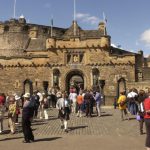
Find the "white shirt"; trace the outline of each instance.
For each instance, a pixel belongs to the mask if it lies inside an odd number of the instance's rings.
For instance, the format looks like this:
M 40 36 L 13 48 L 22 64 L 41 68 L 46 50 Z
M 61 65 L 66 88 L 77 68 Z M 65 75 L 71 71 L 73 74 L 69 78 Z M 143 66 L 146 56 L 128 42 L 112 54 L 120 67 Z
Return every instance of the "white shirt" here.
M 133 98 L 139 95 L 136 94 L 138 93 L 136 93 L 132 91 L 133 92 L 128 93 L 127 97 L 129 98 Z
M 37 94 L 39 97 L 39 98 L 40 103 L 43 99 L 43 97 L 41 93 L 39 91 Z
M 60 98 L 57 100 L 56 107 L 57 109 L 61 109 L 64 108 L 64 98 Z
M 71 101 L 76 102 L 77 100 L 77 93 L 70 93 L 69 97 Z

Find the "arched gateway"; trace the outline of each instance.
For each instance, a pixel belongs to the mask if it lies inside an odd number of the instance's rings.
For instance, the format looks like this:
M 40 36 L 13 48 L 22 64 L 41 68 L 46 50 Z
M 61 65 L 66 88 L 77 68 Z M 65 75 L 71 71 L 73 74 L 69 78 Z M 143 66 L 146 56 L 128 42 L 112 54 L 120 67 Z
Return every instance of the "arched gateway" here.
M 85 80 L 84 82 L 84 75 L 82 71 L 78 70 L 71 70 L 68 74 L 67 72 L 66 79 L 66 91 L 69 92 L 71 88 L 72 90 L 73 88 L 76 89 L 77 93 L 79 93 L 79 91 L 84 89 L 85 85 L 84 84 Z

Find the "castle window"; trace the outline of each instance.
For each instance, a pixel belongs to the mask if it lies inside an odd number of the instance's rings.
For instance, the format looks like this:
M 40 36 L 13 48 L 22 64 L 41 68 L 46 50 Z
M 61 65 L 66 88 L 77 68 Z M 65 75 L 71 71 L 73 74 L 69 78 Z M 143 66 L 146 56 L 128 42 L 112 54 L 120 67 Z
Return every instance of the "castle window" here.
M 97 68 L 93 68 L 92 70 L 93 82 L 93 86 L 99 85 L 98 84 L 99 74 L 99 70 Z
M 60 72 L 58 69 L 54 69 L 53 72 L 53 86 L 59 86 L 59 82 Z
M 30 79 L 26 79 L 24 82 L 24 93 L 30 93 L 32 96 L 33 90 L 33 85 L 31 80 Z

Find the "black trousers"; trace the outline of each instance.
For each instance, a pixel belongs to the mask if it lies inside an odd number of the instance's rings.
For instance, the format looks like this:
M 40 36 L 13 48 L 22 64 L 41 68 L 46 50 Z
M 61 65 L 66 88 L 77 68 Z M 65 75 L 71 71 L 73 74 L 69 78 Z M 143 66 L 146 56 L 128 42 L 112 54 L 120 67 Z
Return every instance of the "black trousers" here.
M 143 133 L 143 129 L 144 119 L 142 116 L 140 121 L 139 121 L 140 133 L 142 134 Z
M 150 117 L 149 119 L 145 119 L 146 132 L 147 136 L 146 137 L 146 141 L 145 146 L 149 148 L 150 148 Z
M 36 104 L 35 107 L 34 112 L 34 116 L 37 117 L 38 113 L 39 104 Z
M 34 136 L 32 132 L 31 125 L 31 121 L 27 119 L 22 119 L 22 127 L 25 141 L 27 141 L 34 140 Z
M 86 105 L 86 114 L 87 118 L 89 115 L 91 118 L 92 114 L 92 110 L 93 108 L 92 104 L 88 103 Z

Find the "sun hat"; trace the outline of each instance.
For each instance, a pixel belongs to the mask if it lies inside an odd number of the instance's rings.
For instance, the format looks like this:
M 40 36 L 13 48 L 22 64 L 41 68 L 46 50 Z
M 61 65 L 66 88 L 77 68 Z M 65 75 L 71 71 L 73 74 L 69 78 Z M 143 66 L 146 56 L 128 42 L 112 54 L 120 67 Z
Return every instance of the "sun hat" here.
M 25 98 L 30 98 L 30 93 L 26 93 L 22 96 Z
M 15 97 L 15 100 L 19 100 L 20 98 L 17 94 Z

